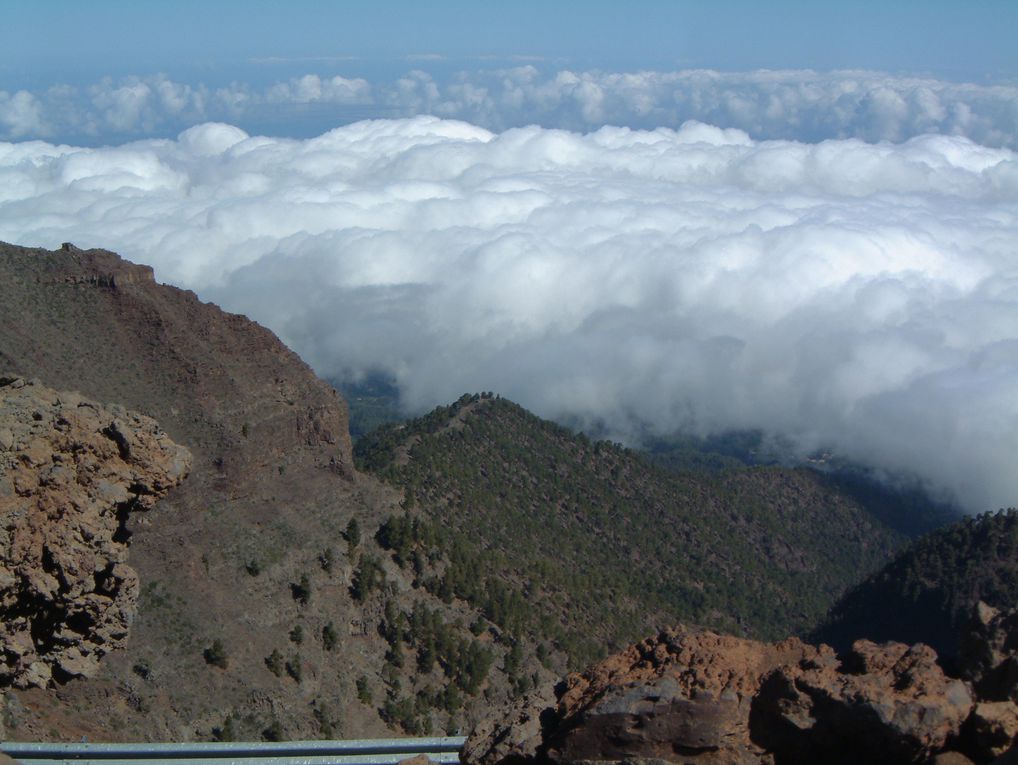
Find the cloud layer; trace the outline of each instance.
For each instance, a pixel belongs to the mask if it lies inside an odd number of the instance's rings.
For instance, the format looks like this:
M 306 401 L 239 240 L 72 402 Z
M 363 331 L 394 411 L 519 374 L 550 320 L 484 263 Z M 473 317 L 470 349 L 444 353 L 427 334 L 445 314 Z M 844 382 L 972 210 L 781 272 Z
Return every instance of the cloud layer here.
M 588 135 L 528 126 L 496 134 L 467 123 L 422 117 L 358 123 L 306 140 L 255 138 L 228 124 L 202 124 L 171 140 L 148 140 L 113 148 L 84 149 L 34 142 L 0 145 L 0 239 L 34 245 L 102 246 L 156 267 L 156 275 L 269 325 L 324 375 L 349 376 L 380 369 L 395 375 L 410 408 L 423 408 L 474 390 L 497 390 L 544 415 L 605 423 L 617 432 L 759 428 L 789 437 L 805 453 L 821 447 L 877 467 L 915 475 L 976 511 L 1018 503 L 1018 302 L 1018 157 L 1008 149 L 987 148 L 960 137 L 926 135 L 901 143 L 755 141 L 741 131 L 691 122 L 677 130 L 604 128 Z
M 199 121 L 222 120 L 260 132 L 301 137 L 365 118 L 430 115 L 463 120 L 497 131 L 529 124 L 587 132 L 609 124 L 635 128 L 678 127 L 689 119 L 745 130 L 755 139 L 781 138 L 808 141 L 854 137 L 869 141 L 901 141 L 927 133 L 965 136 L 982 145 L 1018 148 L 1018 87 L 1011 85 L 974 85 L 864 71 L 819 72 L 804 70 L 723 73 L 709 70 L 622 73 L 549 71 L 528 65 L 513 68 L 472 71 L 443 76 L 417 69 L 393 80 L 370 82 L 362 78 L 312 73 L 260 87 L 241 82 L 219 87 L 175 82 L 162 75 L 102 80 L 86 88 L 57 85 L 40 92 L 0 92 L 0 138 L 19 140 L 34 138 L 93 143 L 116 142 L 130 138 L 169 136 Z

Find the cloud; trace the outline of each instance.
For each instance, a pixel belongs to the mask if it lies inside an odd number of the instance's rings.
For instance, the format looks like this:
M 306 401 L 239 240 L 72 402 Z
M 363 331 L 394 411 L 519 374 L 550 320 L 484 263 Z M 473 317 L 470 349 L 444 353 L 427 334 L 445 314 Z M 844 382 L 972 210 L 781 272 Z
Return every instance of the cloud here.
M 648 131 L 609 127 L 586 134 L 530 126 L 497 133 L 463 122 L 422 117 L 357 123 L 305 140 L 258 137 L 226 124 L 200 124 L 172 140 L 147 140 L 112 148 L 86 149 L 36 142 L 0 144 L 0 239 L 34 245 L 104 246 L 156 267 L 156 275 L 269 325 L 325 376 L 353 376 L 380 369 L 396 377 L 408 407 L 421 409 L 475 390 L 497 390 L 546 416 L 603 424 L 619 433 L 758 428 L 784 436 L 804 454 L 820 448 L 896 473 L 911 474 L 975 511 L 1016 504 L 1018 480 L 1011 466 L 1018 441 L 1018 156 L 949 135 L 922 135 L 897 144 L 843 139 L 813 143 L 755 140 L 743 131 L 696 122 Z
M 374 81 L 313 72 L 259 87 L 243 81 L 217 87 L 175 82 L 162 75 L 103 80 L 85 89 L 63 85 L 38 93 L 0 94 L 0 138 L 55 137 L 60 141 L 115 142 L 131 138 L 171 136 L 200 121 L 229 121 L 257 131 L 303 130 L 302 137 L 365 118 L 430 115 L 467 121 L 495 131 L 534 124 L 586 133 L 608 124 L 640 129 L 677 128 L 690 119 L 745 131 L 755 139 L 787 139 L 811 142 L 836 138 L 899 142 L 928 133 L 963 136 L 986 146 L 1018 148 L 1018 88 L 1013 85 L 977 85 L 864 71 L 817 72 L 809 70 L 760 71 L 727 73 L 708 70 L 618 73 L 540 68 L 534 65 L 474 70 L 439 76 L 423 67 L 437 63 L 425 56 L 415 60 L 421 66 L 394 79 Z
M 8 137 L 17 138 L 34 135 L 38 136 L 47 134 L 47 128 L 43 121 L 41 106 L 37 98 L 27 91 L 21 90 L 13 94 L 0 90 L 0 128 Z

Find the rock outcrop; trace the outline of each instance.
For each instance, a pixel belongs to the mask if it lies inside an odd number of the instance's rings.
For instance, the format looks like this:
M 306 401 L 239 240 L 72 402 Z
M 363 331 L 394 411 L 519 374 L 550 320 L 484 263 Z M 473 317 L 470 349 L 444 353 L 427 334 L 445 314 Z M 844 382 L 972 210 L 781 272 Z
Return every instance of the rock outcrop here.
M 499 718 L 509 724 L 483 722 L 468 739 L 462 760 L 471 765 L 608 761 L 656 761 L 718 765 L 881 762 L 906 763 L 927 761 L 962 741 L 963 730 L 972 729 L 965 754 L 982 763 L 1006 750 L 1014 737 L 1009 710 L 977 704 L 966 682 L 946 675 L 928 646 L 859 641 L 840 658 L 829 646 L 811 646 L 793 638 L 772 645 L 679 626 L 633 646 L 579 674 L 569 675 L 550 699 L 534 695 L 531 708 L 517 707 Z M 523 720 L 525 731 L 515 732 L 512 724 Z
M 153 420 L 117 406 L 104 406 L 72 393 L 62 393 L 11 375 L 0 375 L 0 652 L 0 685 L 37 686 L 95 673 L 101 656 L 125 644 L 138 597 L 139 579 L 127 562 L 128 536 L 125 524 L 128 512 L 147 509 L 187 475 L 192 460 L 189 450 L 172 442 Z
M 929 646 L 857 641 L 839 664 L 832 662 L 821 664 L 802 662 L 779 667 L 767 678 L 754 703 L 753 738 L 769 751 L 782 753 L 782 762 L 854 763 L 859 762 L 922 762 L 943 749 L 950 739 L 957 736 L 973 707 L 973 699 L 964 681 L 947 677 L 937 662 L 937 655 Z

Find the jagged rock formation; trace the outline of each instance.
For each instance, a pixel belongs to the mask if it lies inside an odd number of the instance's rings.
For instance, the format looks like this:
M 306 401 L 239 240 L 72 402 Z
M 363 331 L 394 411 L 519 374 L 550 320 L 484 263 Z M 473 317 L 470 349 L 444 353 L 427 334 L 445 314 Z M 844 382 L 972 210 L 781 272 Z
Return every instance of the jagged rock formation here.
M 929 646 L 860 641 L 840 657 L 828 646 L 815 647 L 794 639 L 767 644 L 679 626 L 635 645 L 579 674 L 572 674 L 549 695 L 548 688 L 478 726 L 468 740 L 461 760 L 469 765 L 508 765 L 646 760 L 717 765 L 797 765 L 801 763 L 922 763 L 950 750 L 959 761 L 987 762 L 1012 747 L 1018 727 L 1013 704 L 979 699 L 964 680 L 946 676 Z
M 106 407 L 73 393 L 59 393 L 40 384 L 9 375 L 0 375 L 0 656 L 0 685 L 44 686 L 52 681 L 94 675 L 103 656 L 125 644 L 136 607 L 140 583 L 134 570 L 127 565 L 128 535 L 125 526 L 129 511 L 146 510 L 186 477 L 191 463 L 190 451 L 174 443 L 153 420 L 118 406 Z

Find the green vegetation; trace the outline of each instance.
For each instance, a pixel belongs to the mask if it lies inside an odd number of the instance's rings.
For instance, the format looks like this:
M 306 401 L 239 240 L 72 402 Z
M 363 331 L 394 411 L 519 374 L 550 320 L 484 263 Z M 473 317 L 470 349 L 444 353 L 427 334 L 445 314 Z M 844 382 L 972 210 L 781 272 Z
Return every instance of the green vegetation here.
M 203 653 L 204 660 L 207 664 L 219 667 L 225 670 L 228 666 L 228 656 L 223 642 L 219 639 L 215 639 L 210 647 L 205 649 Z
M 213 739 L 216 741 L 227 742 L 236 740 L 236 734 L 233 714 L 227 714 L 221 727 L 213 728 Z
M 270 655 L 265 658 L 265 664 L 272 673 L 278 677 L 281 677 L 284 670 L 283 663 L 284 665 L 282 654 L 275 648 Z
M 356 685 L 356 691 L 358 700 L 362 703 L 368 705 L 372 705 L 372 697 L 367 677 L 362 675 L 357 678 Z
M 736 468 L 734 462 L 713 473 L 681 473 L 659 467 L 637 453 L 609 442 L 596 442 L 534 416 L 507 400 L 485 394 L 468 396 L 401 426 L 386 426 L 362 438 L 354 448 L 357 465 L 404 490 L 404 512 L 388 518 L 376 538 L 419 583 L 448 603 L 461 597 L 512 640 L 550 641 L 544 651 L 563 650 L 573 667 L 586 664 L 610 648 L 639 637 L 665 623 L 685 620 L 766 639 L 806 632 L 818 622 L 835 598 L 846 588 L 886 561 L 905 539 L 811 471 L 770 467 Z M 422 672 L 436 660 L 427 644 L 417 647 Z
M 332 622 L 330 621 L 322 628 L 322 640 L 323 648 L 327 651 L 333 651 L 338 643 L 338 636 Z
M 302 605 L 307 605 L 310 600 L 312 590 L 309 575 L 305 573 L 301 575 L 299 582 L 295 584 L 291 584 L 291 592 L 293 599 Z
M 285 671 L 292 679 L 298 683 L 300 683 L 302 679 L 302 662 L 298 653 L 293 653 L 285 663 Z
M 333 548 L 329 547 L 322 552 L 319 557 L 319 562 L 322 568 L 326 573 L 330 574 L 332 573 L 335 561 L 335 552 Z
M 379 560 L 372 556 L 364 556 L 354 574 L 350 592 L 351 596 L 358 602 L 363 602 L 373 591 L 382 587 L 385 582 L 385 573 Z
M 845 648 L 854 640 L 863 637 L 878 641 L 924 642 L 935 648 L 941 656 L 949 658 L 957 652 L 957 634 L 980 599 L 997 608 L 1012 608 L 1018 600 L 1018 510 L 1012 509 L 967 518 L 926 535 L 896 557 L 892 562 L 851 590 L 832 608 L 827 620 L 814 634 L 813 638 Z
M 347 525 L 343 535 L 348 545 L 348 553 L 351 557 L 360 543 L 361 534 L 359 524 L 356 518 L 351 518 Z

